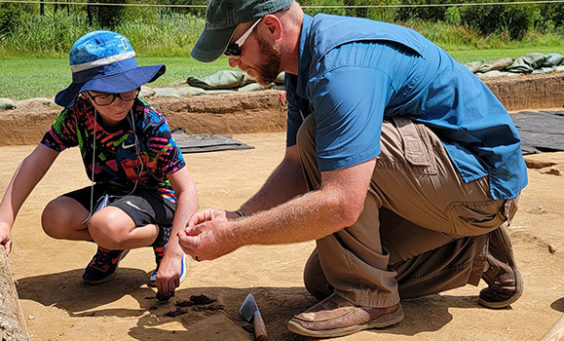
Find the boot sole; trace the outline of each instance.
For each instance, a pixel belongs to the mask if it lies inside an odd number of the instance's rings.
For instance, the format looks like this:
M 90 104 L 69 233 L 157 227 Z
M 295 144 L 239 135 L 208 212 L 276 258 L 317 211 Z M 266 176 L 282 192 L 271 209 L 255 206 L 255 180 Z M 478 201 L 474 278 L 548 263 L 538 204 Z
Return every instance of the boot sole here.
M 328 330 L 314 330 L 303 327 L 298 323 L 290 320 L 287 325 L 288 330 L 296 334 L 314 337 L 338 337 L 352 334 L 363 330 L 377 328 L 384 328 L 398 323 L 403 320 L 404 316 L 401 306 L 391 314 L 384 315 L 377 319 L 365 324 L 362 324 Z
M 479 297 L 478 302 L 479 304 L 488 308 L 496 309 L 500 309 L 505 308 L 518 300 L 522 294 L 524 289 L 524 283 L 522 279 L 521 275 L 517 267 L 514 255 L 512 248 L 511 241 L 507 227 L 500 227 L 500 233 L 504 243 L 509 252 L 509 256 L 508 263 L 512 268 L 514 272 L 516 289 L 514 295 L 505 300 L 501 301 L 487 301 Z
M 514 295 L 505 300 L 501 301 L 488 301 L 483 299 L 479 297 L 478 299 L 478 303 L 483 306 L 488 308 L 497 309 L 501 309 L 507 307 L 518 300 L 523 293 L 524 285 L 521 275 L 517 268 L 513 268 L 514 272 L 516 289 Z
M 119 268 L 119 264 L 125 257 L 128 253 L 130 249 L 125 249 L 116 264 L 116 269 L 112 275 L 107 276 L 102 279 L 95 281 L 83 279 L 83 283 L 87 284 L 88 285 L 96 285 L 104 283 L 113 279 L 114 279 L 117 273 Z

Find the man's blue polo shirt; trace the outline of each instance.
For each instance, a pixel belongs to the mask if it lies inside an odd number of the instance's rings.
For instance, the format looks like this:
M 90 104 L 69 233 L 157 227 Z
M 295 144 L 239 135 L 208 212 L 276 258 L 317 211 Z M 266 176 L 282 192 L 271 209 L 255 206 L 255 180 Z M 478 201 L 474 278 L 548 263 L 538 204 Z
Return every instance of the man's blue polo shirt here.
M 305 116 L 312 114 L 316 123 L 316 150 L 319 168 L 324 171 L 346 168 L 370 160 L 380 154 L 380 136 L 383 119 L 395 116 L 401 116 L 423 123 L 432 129 L 442 141 L 452 161 L 464 180 L 468 182 L 485 176 L 489 177 L 491 195 L 496 199 L 508 199 L 517 196 L 527 183 L 526 166 L 522 157 L 518 132 L 506 110 L 485 84 L 441 49 L 416 32 L 404 27 L 365 19 L 318 14 L 314 17 L 304 16 L 300 42 L 298 75 L 286 75 L 288 110 L 287 146 L 295 145 L 297 131 Z

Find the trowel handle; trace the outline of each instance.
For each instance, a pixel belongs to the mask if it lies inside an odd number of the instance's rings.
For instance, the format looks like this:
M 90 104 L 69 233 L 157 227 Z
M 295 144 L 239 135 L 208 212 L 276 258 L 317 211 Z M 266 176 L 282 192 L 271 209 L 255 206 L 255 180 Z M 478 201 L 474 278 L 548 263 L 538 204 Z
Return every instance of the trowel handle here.
M 267 341 L 268 337 L 266 327 L 263 319 L 259 311 L 257 310 L 254 314 L 253 320 L 254 328 L 255 340 L 258 341 Z

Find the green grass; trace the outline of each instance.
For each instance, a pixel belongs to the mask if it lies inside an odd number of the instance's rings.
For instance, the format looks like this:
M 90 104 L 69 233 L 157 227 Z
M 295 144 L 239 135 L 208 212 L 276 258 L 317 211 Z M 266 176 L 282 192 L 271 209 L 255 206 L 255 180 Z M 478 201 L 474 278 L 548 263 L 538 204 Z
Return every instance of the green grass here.
M 195 76 L 200 77 L 209 75 L 221 70 L 230 69 L 227 59 L 222 57 L 214 62 L 210 63 L 201 63 L 191 58 L 173 57 L 164 58 L 158 57 L 146 57 L 144 58 L 137 58 L 140 65 L 161 64 L 165 64 L 167 68 L 166 73 L 153 83 L 152 83 L 147 86 L 158 87 L 162 87 L 170 85 L 175 82 L 180 81 L 186 81 L 188 76 Z
M 43 17 L 32 11 L 24 11 L 18 16 L 19 22 L 8 34 L 0 34 L 0 96 L 15 99 L 22 99 L 36 97 L 52 97 L 59 91 L 67 87 L 71 81 L 71 75 L 66 56 L 75 40 L 86 32 L 101 28 L 87 22 L 84 7 L 76 7 L 74 11 L 47 12 Z M 176 82 L 185 81 L 188 76 L 204 76 L 229 67 L 224 57 L 211 64 L 200 63 L 190 58 L 188 53 L 198 38 L 204 26 L 204 18 L 195 16 L 181 14 L 154 8 L 129 8 L 125 17 L 114 30 L 127 36 L 137 52 L 139 64 L 143 65 L 164 63 L 167 67 L 167 73 L 150 86 L 157 87 L 166 87 Z M 519 41 L 511 40 L 509 32 L 499 32 L 484 36 L 474 28 L 458 24 L 449 24 L 445 22 L 431 22 L 414 19 L 400 24 L 414 29 L 449 52 L 455 59 L 462 63 L 474 61 L 492 61 L 505 57 L 515 58 L 531 52 L 549 53 L 553 52 L 564 54 L 564 29 L 558 27 L 551 30 L 531 29 Z
M 0 60 L 0 70 L 2 70 L 2 77 L 0 77 L 0 98 L 23 99 L 37 97 L 53 97 L 59 91 L 67 87 L 71 82 L 71 74 L 67 59 L 30 59 L 23 58 L 15 59 Z M 220 70 L 230 69 L 226 59 L 222 58 L 212 63 L 201 63 L 191 58 L 169 57 L 137 57 L 139 65 L 162 64 L 167 65 L 167 72 L 156 81 L 147 85 L 153 87 L 166 87 L 178 81 L 185 81 L 189 75 L 200 77 L 208 75 Z
M 71 75 L 67 59 L 49 59 L 16 58 L 12 59 L 0 59 L 0 70 L 2 70 L 2 77 L 0 77 L 0 98 L 23 99 L 37 97 L 53 97 L 59 91 L 67 87 L 71 81 Z M 156 81 L 147 85 L 153 87 L 167 87 L 176 82 L 185 81 L 188 76 L 195 76 L 200 77 L 212 74 L 220 70 L 230 69 L 227 60 L 223 57 L 212 63 L 201 63 L 189 57 L 186 51 L 187 57 L 137 57 L 139 65 L 162 64 L 167 65 L 167 72 Z M 553 52 L 564 54 L 564 45 L 557 46 L 523 47 L 500 49 L 481 49 L 466 47 L 461 47 L 447 50 L 456 60 L 462 63 L 474 61 L 493 61 L 500 58 L 509 57 L 515 58 L 531 52 L 549 53 Z
M 447 50 L 451 56 L 461 63 L 465 63 L 475 61 L 482 61 L 489 62 L 506 57 L 516 58 L 532 52 L 545 53 L 543 54 L 552 53 L 564 54 L 564 45 L 548 47 L 524 47 L 501 49 L 492 49 L 482 50 L 465 48 L 447 49 Z
M 0 60 L 0 68 L 2 71 L 2 77 L 0 77 L 0 97 L 6 98 L 19 99 L 35 97 L 53 97 L 55 89 L 63 89 L 70 84 L 70 72 L 67 65 L 67 61 L 63 59 L 12 59 L 8 60 Z

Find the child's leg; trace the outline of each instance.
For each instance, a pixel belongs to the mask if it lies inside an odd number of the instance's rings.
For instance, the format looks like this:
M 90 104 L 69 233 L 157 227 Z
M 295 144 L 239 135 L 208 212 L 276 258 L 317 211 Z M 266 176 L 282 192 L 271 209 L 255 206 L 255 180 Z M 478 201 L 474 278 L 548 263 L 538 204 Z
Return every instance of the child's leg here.
M 90 234 L 84 221 L 87 217 L 89 212 L 83 205 L 74 199 L 65 196 L 61 196 L 48 203 L 42 214 L 42 226 L 47 235 L 57 239 L 78 240 L 92 240 Z
M 147 224 L 137 227 L 131 216 L 119 207 L 107 206 L 94 214 L 88 223 L 88 230 L 94 241 L 99 245 L 108 249 L 128 249 L 137 248 L 150 245 L 156 239 L 159 229 L 156 224 Z
M 94 214 L 88 224 L 88 229 L 92 237 L 100 246 L 110 249 L 129 249 L 152 245 L 156 241 L 163 245 L 167 242 L 169 238 L 163 238 L 162 233 L 166 232 L 165 227 L 171 225 L 174 216 L 175 204 L 162 198 L 158 192 L 148 189 L 140 189 L 132 194 L 111 199 L 109 205 Z
M 58 239 L 95 241 L 99 245 L 108 249 L 130 249 L 150 245 L 156 238 L 158 234 L 158 227 L 147 220 L 135 222 L 125 210 L 135 209 L 126 205 L 121 208 L 109 206 L 95 213 L 86 224 L 85 220 L 89 215 L 90 209 L 91 187 L 86 187 L 58 197 L 47 204 L 42 214 L 42 225 L 44 230 L 49 236 Z M 98 200 L 105 192 L 103 187 L 95 185 L 92 207 L 95 207 Z M 141 224 L 142 226 L 135 228 Z
M 88 186 L 62 195 L 49 202 L 42 213 L 42 226 L 45 232 L 50 236 L 57 239 L 78 240 L 84 240 L 91 241 L 93 240 L 89 232 L 85 222 L 89 215 L 91 207 L 94 207 L 99 198 L 105 193 L 105 187 L 96 184 L 94 187 Z M 93 197 L 93 203 L 90 202 Z

